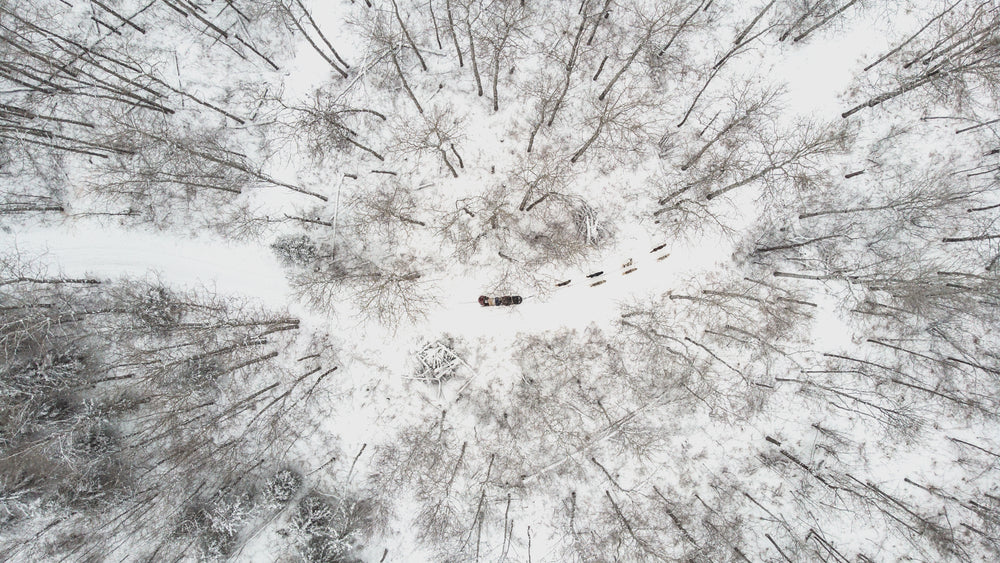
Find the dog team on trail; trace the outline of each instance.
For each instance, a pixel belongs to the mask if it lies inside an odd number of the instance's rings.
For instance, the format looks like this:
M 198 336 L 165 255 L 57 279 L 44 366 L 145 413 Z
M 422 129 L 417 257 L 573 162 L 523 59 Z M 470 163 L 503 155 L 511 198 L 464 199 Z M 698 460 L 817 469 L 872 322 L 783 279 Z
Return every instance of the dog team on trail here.
M 482 306 L 509 306 L 522 304 L 523 300 L 522 296 L 512 296 L 492 297 L 481 295 L 478 299 L 478 303 Z M 638 267 L 633 266 L 633 260 L 631 258 L 621 265 L 624 270 L 623 275 L 627 275 L 636 271 Z M 595 278 L 603 275 L 605 271 L 601 270 L 587 275 L 586 278 Z M 667 244 L 660 244 L 652 249 L 649 253 L 654 253 L 664 248 Z M 564 287 L 570 284 L 572 280 L 566 280 L 556 284 L 556 287 Z M 607 282 L 603 279 L 590 284 L 593 287 Z M 660 261 L 668 257 L 670 254 L 664 254 L 656 259 Z

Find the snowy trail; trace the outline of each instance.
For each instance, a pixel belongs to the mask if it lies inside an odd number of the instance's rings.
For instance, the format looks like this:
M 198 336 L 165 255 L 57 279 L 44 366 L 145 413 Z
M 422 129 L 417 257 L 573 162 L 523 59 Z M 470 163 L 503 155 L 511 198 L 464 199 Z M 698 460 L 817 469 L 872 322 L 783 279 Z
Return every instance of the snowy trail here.
M 571 279 L 571 284 L 545 293 L 524 292 L 524 304 L 510 307 L 481 307 L 475 300 L 484 290 L 480 279 L 456 278 L 438 288 L 438 303 L 431 307 L 426 320 L 394 331 L 359 323 L 357 319 L 310 311 L 297 303 L 288 286 L 284 270 L 267 247 L 234 244 L 215 237 L 190 238 L 162 233 L 128 232 L 120 228 L 77 225 L 73 228 L 40 228 L 12 235 L 4 241 L 3 251 L 14 251 L 49 268 L 49 275 L 146 278 L 152 276 L 178 288 L 208 288 L 223 294 L 248 298 L 274 309 L 288 308 L 314 326 L 327 327 L 337 333 L 347 330 L 365 335 L 360 348 L 377 350 L 384 366 L 404 373 L 411 354 L 424 342 L 448 333 L 468 341 L 489 340 L 500 350 L 509 346 L 521 335 L 566 329 L 584 330 L 593 325 L 613 331 L 623 305 L 677 289 L 687 291 L 693 279 L 730 268 L 733 248 L 717 239 L 703 245 L 679 242 L 650 253 L 655 242 L 633 240 L 625 245 L 635 249 L 631 253 L 618 248 L 602 260 L 591 262 L 589 268 L 567 269 L 562 280 Z M 826 296 L 817 311 L 816 336 L 841 345 L 850 345 L 850 337 L 835 313 L 836 305 L 831 296 Z M 631 257 L 635 271 L 623 276 L 623 263 Z M 606 273 L 593 279 L 585 276 L 600 269 Z M 592 287 L 599 279 L 606 282 Z
M 107 226 L 68 225 L 57 228 L 39 228 L 13 234 L 3 243 L 2 252 L 17 251 L 23 258 L 38 262 L 50 268 L 49 275 L 59 272 L 74 277 L 89 275 L 100 277 L 138 277 L 157 276 L 165 283 L 187 287 L 205 287 L 226 294 L 255 299 L 273 307 L 284 307 L 289 302 L 289 291 L 281 266 L 267 247 L 234 244 L 215 238 L 207 237 L 189 238 L 166 233 L 147 233 Z
M 585 269 L 568 269 L 562 279 L 572 279 L 572 284 L 561 288 L 552 287 L 552 293 L 535 296 L 528 293 L 522 305 L 507 307 L 480 307 L 475 300 L 483 291 L 473 280 L 460 280 L 447 288 L 446 295 L 455 296 L 432 313 L 425 324 L 427 328 L 445 332 L 462 326 L 462 335 L 468 338 L 510 336 L 526 332 L 540 332 L 565 328 L 584 329 L 593 324 L 606 326 L 618 318 L 621 305 L 650 296 L 662 294 L 683 284 L 687 284 L 686 280 L 701 273 L 716 270 L 731 260 L 732 248 L 722 244 L 708 246 L 679 244 L 669 245 L 654 253 L 649 252 L 654 245 L 635 243 L 633 252 L 618 251 Z M 623 263 L 630 258 L 635 272 L 625 275 Z M 586 275 L 603 269 L 604 275 L 588 279 Z M 601 280 L 606 282 L 593 288 L 591 284 Z M 656 258 L 669 254 L 663 261 Z
M 390 329 L 349 315 L 309 310 L 295 301 L 284 276 L 284 270 L 267 247 L 238 245 L 213 237 L 188 238 L 164 233 L 134 233 L 119 228 L 78 226 L 74 228 L 35 229 L 6 238 L 0 251 L 13 251 L 48 268 L 48 275 L 144 278 L 154 276 L 175 288 L 210 288 L 222 294 L 245 297 L 275 309 L 285 309 L 340 342 L 340 374 L 352 388 L 367 390 L 353 399 L 351 408 L 343 404 L 344 414 L 362 418 L 376 388 L 391 394 L 385 387 L 407 386 L 405 376 L 413 373 L 415 354 L 425 342 L 439 340 L 445 333 L 459 338 L 487 355 L 465 358 L 473 364 L 473 372 L 465 376 L 483 384 L 514 368 L 504 362 L 520 336 L 569 329 L 582 331 L 593 325 L 613 332 L 622 305 L 686 286 L 690 277 L 728 267 L 733 248 L 718 243 L 705 245 L 678 243 L 651 254 L 655 242 L 633 239 L 623 245 L 636 250 L 630 254 L 620 248 L 608 252 L 605 259 L 592 261 L 587 268 L 567 269 L 561 279 L 573 279 L 570 285 L 537 295 L 527 292 L 524 304 L 511 307 L 481 307 L 475 299 L 484 292 L 484 280 L 458 276 L 437 285 L 438 304 L 432 306 L 426 319 L 415 324 Z M 383 424 L 359 425 L 351 439 L 358 443 L 376 441 Z M 457 386 L 438 398 L 429 390 L 426 400 L 450 402 Z M 632 257 L 635 271 L 623 276 L 622 263 Z M 591 279 L 585 275 L 603 269 L 605 275 Z M 400 387 L 395 393 L 402 398 L 412 394 Z M 607 282 L 593 288 L 589 284 L 602 279 Z M 348 343 L 339 337 L 344 334 L 353 335 Z
M 617 251 L 604 260 L 592 262 L 588 269 L 566 269 L 564 279 L 573 279 L 571 284 L 539 296 L 526 291 L 524 304 L 512 307 L 481 307 L 475 301 L 484 290 L 477 279 L 456 279 L 445 285 L 439 285 L 439 303 L 433 307 L 427 319 L 409 330 L 423 334 L 448 332 L 459 333 L 468 338 L 505 335 L 513 337 L 520 332 L 538 332 L 566 327 L 582 329 L 594 323 L 602 324 L 616 318 L 621 303 L 667 291 L 688 277 L 711 270 L 729 259 L 732 249 L 726 246 L 670 245 L 655 253 L 650 252 L 652 244 L 635 244 L 634 252 Z M 267 247 L 234 244 L 221 239 L 209 237 L 190 238 L 162 233 L 141 233 L 113 227 L 78 225 L 74 227 L 40 228 L 14 234 L 8 240 L 5 250 L 17 252 L 50 268 L 50 275 L 59 272 L 69 276 L 134 277 L 157 276 L 164 282 L 185 287 L 208 287 L 222 293 L 251 298 L 273 307 L 295 306 L 282 267 Z M 623 276 L 623 262 L 631 257 L 635 272 Z M 598 270 L 605 270 L 604 275 L 591 279 L 584 276 Z M 594 288 L 589 285 L 600 280 L 606 282 Z M 320 321 L 321 315 L 309 315 Z

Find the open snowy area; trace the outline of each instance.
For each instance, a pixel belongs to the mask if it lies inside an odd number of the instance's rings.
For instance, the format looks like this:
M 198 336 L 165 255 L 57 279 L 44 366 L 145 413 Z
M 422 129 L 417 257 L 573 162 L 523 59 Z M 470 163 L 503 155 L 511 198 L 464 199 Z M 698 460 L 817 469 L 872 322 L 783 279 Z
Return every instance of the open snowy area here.
M 1000 562 L 1000 0 L 0 0 L 0 562 L 211 561 L 366 563 L 477 562 Z

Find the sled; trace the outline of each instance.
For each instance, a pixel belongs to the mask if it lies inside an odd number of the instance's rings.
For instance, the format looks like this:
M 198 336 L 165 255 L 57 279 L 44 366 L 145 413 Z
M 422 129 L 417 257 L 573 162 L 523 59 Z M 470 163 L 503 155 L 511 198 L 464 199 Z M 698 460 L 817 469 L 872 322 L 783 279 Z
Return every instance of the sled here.
M 499 297 L 479 296 L 478 301 L 481 306 L 507 306 L 518 305 L 522 303 L 523 299 L 521 296 L 505 296 Z

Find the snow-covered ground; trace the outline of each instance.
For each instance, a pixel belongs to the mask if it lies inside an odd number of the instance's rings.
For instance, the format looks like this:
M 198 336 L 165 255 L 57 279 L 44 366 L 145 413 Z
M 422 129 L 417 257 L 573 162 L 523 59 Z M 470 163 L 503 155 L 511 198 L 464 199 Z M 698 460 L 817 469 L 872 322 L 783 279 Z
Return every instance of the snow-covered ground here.
M 585 201 L 613 226 L 614 238 L 574 260 L 550 257 L 551 264 L 517 278 L 526 287 L 494 292 L 508 265 L 527 261 L 534 247 L 510 243 L 525 256 L 505 257 L 487 242 L 465 264 L 451 246 L 444 217 L 477 196 L 493 197 L 542 153 L 566 162 L 594 127 L 599 63 L 605 81 L 629 55 L 635 31 L 613 9 L 607 34 L 579 65 L 561 122 L 540 131 L 536 153 L 523 152 L 537 96 L 548 87 L 524 78 L 566 67 L 547 53 L 503 67 L 500 111 L 476 93 L 468 63 L 457 68 L 447 33 L 438 49 L 424 6 L 443 11 L 444 3 L 400 3 L 431 67 L 423 73 L 399 37 L 399 56 L 425 109 L 418 113 L 383 51 L 366 35 L 375 20 L 397 24 L 389 6 L 370 11 L 359 2 L 304 3 L 352 69 L 349 79 L 337 79 L 326 59 L 299 37 L 282 53 L 282 69 L 244 76 L 275 90 L 267 120 L 286 118 L 278 106 L 310 103 L 321 87 L 339 92 L 343 102 L 386 113 L 384 121 L 358 122 L 359 138 L 386 153 L 385 159 L 330 149 L 330 159 L 319 164 L 297 146 L 310 132 L 296 130 L 276 148 L 265 143 L 271 122 L 238 129 L 250 155 L 268 155 L 266 174 L 325 195 L 326 202 L 274 187 L 240 196 L 272 217 L 305 216 L 238 243 L 208 232 L 191 234 L 80 218 L 36 225 L 26 220 L 3 233 L 1 251 L 68 277 L 156 279 L 164 285 L 242 298 L 301 318 L 303 333 L 319 335 L 336 351 L 339 370 L 323 387 L 329 396 L 299 444 L 302 468 L 318 471 L 335 452 L 340 462 L 321 475 L 326 486 L 352 471 L 353 482 L 335 484 L 376 498 L 388 468 L 369 465 L 399 449 L 420 472 L 451 466 L 464 490 L 443 492 L 410 471 L 389 522 L 361 552 L 368 561 L 428 561 L 442 557 L 438 547 L 421 538 L 414 525 L 438 495 L 451 495 L 453 520 L 469 519 L 466 496 L 488 506 L 484 560 L 563 561 L 577 548 L 576 501 L 592 544 L 612 549 L 596 538 L 609 529 L 642 547 L 616 500 L 637 523 L 638 533 L 667 537 L 676 554 L 695 551 L 676 530 L 730 516 L 735 531 L 698 536 L 703 545 L 724 536 L 728 554 L 741 545 L 750 560 L 779 560 L 771 545 L 795 545 L 804 558 L 814 526 L 848 553 L 897 560 L 924 554 L 895 533 L 854 516 L 874 509 L 823 480 L 836 471 L 888 488 L 937 522 L 938 498 L 920 504 L 901 483 L 909 475 L 960 492 L 965 472 L 952 470 L 954 437 L 991 444 L 993 423 L 940 408 L 925 396 L 886 412 L 908 392 L 945 393 L 919 379 L 938 366 L 913 363 L 862 350 L 884 327 L 858 313 L 862 296 L 876 301 L 888 294 L 821 271 L 828 248 L 780 263 L 804 278 L 774 280 L 772 263 L 760 267 L 751 236 L 801 239 L 786 233 L 812 233 L 796 216 L 818 200 L 843 207 L 877 193 L 879 173 L 896 165 L 904 176 L 917 160 L 957 159 L 951 130 L 916 120 L 916 112 L 897 105 L 854 121 L 850 150 L 810 161 L 806 171 L 828 173 L 817 186 L 795 176 L 768 192 L 754 182 L 702 206 L 677 229 L 654 221 L 655 203 L 685 180 L 679 164 L 704 145 L 740 79 L 784 91 L 762 130 L 806 123 L 838 127 L 842 111 L 864 99 L 865 67 L 925 23 L 933 4 L 862 2 L 800 43 L 776 41 L 787 16 L 760 20 L 775 27 L 728 63 L 682 130 L 675 125 L 712 64 L 765 3 L 721 3 L 684 51 L 683 71 L 664 81 L 650 59 L 639 58 L 619 87 L 653 92 L 656 103 L 644 106 L 642 135 L 616 131 L 623 148 L 641 137 L 641 150 L 596 146 L 567 173 L 566 199 Z M 269 245 L 288 233 L 364 248 L 373 262 L 414 255 L 427 291 L 417 297 L 430 303 L 418 318 L 387 326 L 358 311 L 347 290 L 328 307 L 307 307 L 295 283 L 296 266 L 282 263 Z M 364 223 L 358 202 L 388 185 L 399 186 L 417 203 L 384 232 Z M 463 162 L 453 179 L 436 150 L 401 149 L 427 117 L 444 114 L 462 129 L 443 157 Z M 417 353 L 426 343 L 448 340 L 463 360 L 454 378 L 440 386 L 414 380 Z M 580 371 L 557 401 L 528 404 L 547 388 L 530 379 L 562 376 L 554 364 L 533 368 L 522 347 L 567 345 L 552 356 Z M 637 303 L 678 325 L 657 328 L 672 340 L 654 343 L 622 337 L 622 312 Z M 196 39 L 178 49 L 177 74 L 193 67 L 191 80 L 206 91 L 218 86 Z M 794 323 L 740 327 L 742 307 L 759 302 L 762 312 L 784 297 Z M 904 122 L 913 155 L 872 160 L 895 120 Z M 250 539 L 238 560 L 273 561 L 280 532 L 269 527 Z M 686 402 L 666 391 L 652 398 L 629 395 L 652 379 L 669 380 L 685 370 Z M 494 451 L 519 435 L 539 460 L 503 453 L 506 473 L 490 482 Z M 897 438 L 884 428 L 912 410 L 929 431 Z M 538 452 L 547 434 L 506 428 L 508 414 L 566 439 Z M 746 291 L 719 306 L 700 292 L 729 283 Z M 525 302 L 514 307 L 480 307 L 481 295 L 521 294 Z M 677 493 L 665 504 L 690 513 L 663 520 L 653 486 Z M 872 188 L 843 183 L 843 174 L 871 164 Z M 530 28 L 516 46 L 528 52 L 555 30 Z M 660 158 L 648 146 L 653 131 L 677 145 Z M 752 273 L 778 289 L 757 294 L 741 282 Z M 406 434 L 437 427 L 434 446 Z M 866 241 L 850 240 L 841 248 L 863 256 Z M 856 369 L 855 353 L 886 372 Z M 655 348 L 668 368 L 644 364 Z M 719 152 L 742 156 L 739 138 Z M 597 560 L 631 560 L 611 552 L 592 554 Z M 578 344 L 592 332 L 602 336 L 592 348 Z M 349 461 L 354 452 L 370 447 L 357 468 Z M 767 518 L 756 508 L 797 511 Z M 799 2 L 778 2 L 774 11 L 800 9 Z M 629 432 L 658 444 L 645 451 Z M 729 516 L 711 503 L 739 504 Z M 564 37 L 551 42 L 560 53 L 570 46 Z M 950 413 L 939 420 L 923 420 L 924 413 Z M 977 482 L 965 495 L 995 487 Z M 973 337 L 953 346 L 980 346 Z M 657 3 L 637 2 L 638 13 Z M 515 522 L 507 526 L 506 500 Z M 988 463 L 980 475 L 996 476 Z M 573 451 L 573 438 L 588 444 Z
M 72 277 L 92 276 L 102 278 L 158 278 L 165 284 L 188 288 L 203 288 L 223 294 L 252 298 L 270 307 L 280 308 L 288 304 L 289 295 L 284 273 L 269 248 L 248 244 L 240 244 L 211 237 L 188 237 L 159 232 L 153 233 L 111 226 L 82 223 L 23 230 L 10 234 L 7 240 L 8 249 L 19 253 L 26 259 L 44 264 L 54 273 L 59 272 Z

